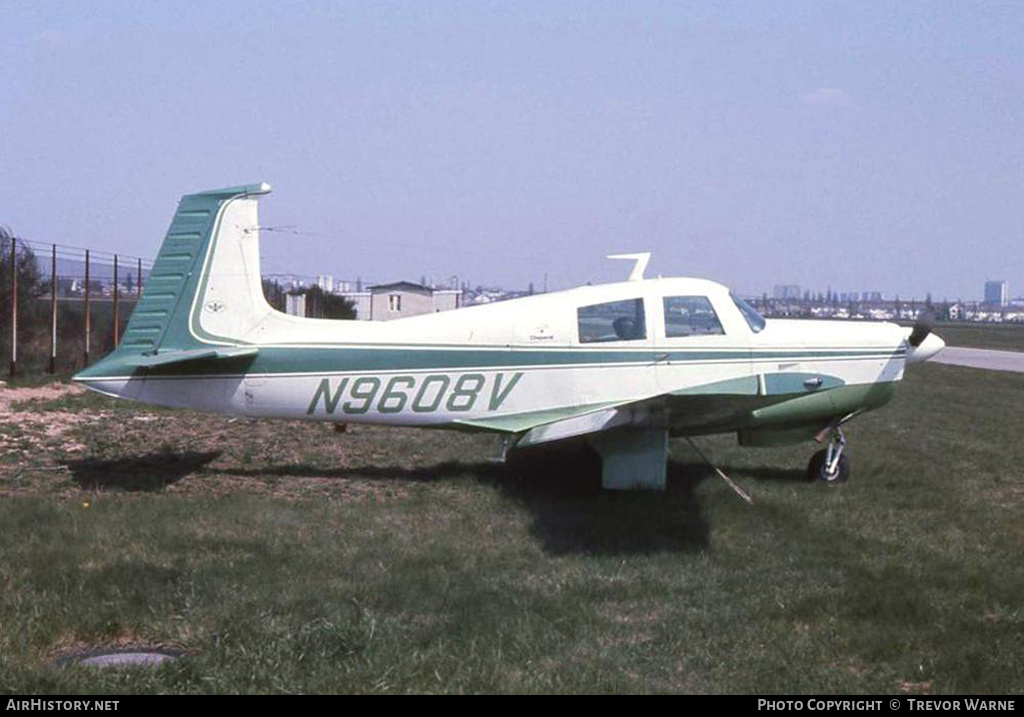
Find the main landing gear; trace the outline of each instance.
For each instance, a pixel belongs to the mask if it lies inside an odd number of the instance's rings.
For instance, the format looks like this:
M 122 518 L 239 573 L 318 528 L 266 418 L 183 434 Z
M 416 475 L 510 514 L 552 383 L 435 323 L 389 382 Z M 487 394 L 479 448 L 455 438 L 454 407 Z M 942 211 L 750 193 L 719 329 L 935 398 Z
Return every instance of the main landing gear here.
M 848 480 L 850 473 L 849 456 L 842 454 L 846 443 L 841 427 L 837 426 L 828 430 L 827 447 L 813 455 L 808 466 L 808 477 L 812 480 L 819 480 L 831 483 L 840 483 Z

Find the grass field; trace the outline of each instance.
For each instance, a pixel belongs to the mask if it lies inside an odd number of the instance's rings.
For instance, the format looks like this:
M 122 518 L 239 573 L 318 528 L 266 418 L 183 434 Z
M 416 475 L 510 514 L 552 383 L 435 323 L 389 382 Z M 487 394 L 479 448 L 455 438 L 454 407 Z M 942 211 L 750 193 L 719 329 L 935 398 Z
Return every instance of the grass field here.
M 514 476 L 487 461 L 496 443 L 490 437 L 356 427 L 341 435 L 320 424 L 259 422 L 137 407 L 47 386 L 0 393 L 0 692 L 476 692 L 481 691 L 1006 693 L 1024 690 L 1024 454 L 1024 376 L 924 364 L 913 368 L 892 405 L 855 421 L 848 432 L 854 477 L 844 486 L 809 484 L 802 477 L 812 446 L 768 450 L 740 449 L 730 436 L 700 442 L 756 500 L 746 506 L 681 443 L 673 444 L 669 491 L 663 494 L 602 494 L 567 470 L 559 481 Z M 114 645 L 161 645 L 183 649 L 191 656 L 169 666 L 123 671 L 53 665 L 60 657 Z
M 1024 351 L 1024 324 L 945 323 L 939 323 L 935 330 L 950 346 L 956 346 L 1014 351 Z

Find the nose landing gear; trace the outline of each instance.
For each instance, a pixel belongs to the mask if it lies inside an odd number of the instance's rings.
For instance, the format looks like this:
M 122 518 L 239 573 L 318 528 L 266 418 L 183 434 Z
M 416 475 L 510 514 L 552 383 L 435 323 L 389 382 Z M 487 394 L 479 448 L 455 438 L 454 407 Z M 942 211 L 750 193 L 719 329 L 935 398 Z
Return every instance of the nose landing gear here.
M 813 455 L 808 464 L 808 477 L 812 480 L 819 480 L 830 483 L 842 483 L 850 478 L 850 469 L 849 456 L 842 454 L 846 443 L 842 428 L 836 425 L 829 433 L 827 447 Z

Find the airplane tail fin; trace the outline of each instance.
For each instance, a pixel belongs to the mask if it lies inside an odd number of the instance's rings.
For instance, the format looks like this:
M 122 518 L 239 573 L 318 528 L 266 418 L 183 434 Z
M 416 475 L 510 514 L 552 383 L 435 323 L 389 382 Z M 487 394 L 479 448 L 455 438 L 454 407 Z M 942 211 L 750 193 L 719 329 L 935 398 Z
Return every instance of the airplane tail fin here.
M 272 310 L 264 298 L 259 263 L 257 209 L 257 198 L 271 191 L 266 183 L 199 192 L 183 196 L 117 350 L 74 377 L 83 381 L 100 376 L 129 376 L 138 368 L 146 368 L 197 359 L 235 358 L 257 352 L 247 347 L 247 337 Z

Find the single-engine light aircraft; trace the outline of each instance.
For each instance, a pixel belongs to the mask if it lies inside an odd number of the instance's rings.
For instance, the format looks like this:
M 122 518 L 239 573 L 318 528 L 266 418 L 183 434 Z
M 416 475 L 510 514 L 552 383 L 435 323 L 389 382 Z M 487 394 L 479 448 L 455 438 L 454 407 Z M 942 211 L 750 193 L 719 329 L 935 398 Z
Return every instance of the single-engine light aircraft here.
M 257 202 L 271 187 L 260 184 L 187 194 L 181 200 L 143 292 L 116 350 L 74 377 L 95 392 L 142 402 L 252 417 L 463 429 L 503 434 L 506 452 L 566 441 L 589 446 L 600 457 L 602 485 L 610 489 L 663 489 L 669 438 L 735 432 L 742 446 L 772 446 L 816 439 L 827 446 L 810 459 L 811 477 L 837 483 L 850 475 L 842 427 L 850 419 L 889 401 L 907 363 L 924 361 L 945 347 L 925 316 L 911 329 L 891 323 L 767 319 L 721 284 L 698 278 L 643 278 L 648 255 L 619 255 L 637 261 L 628 280 L 388 321 L 340 321 L 296 317 L 273 310 L 263 295 L 258 246 Z

